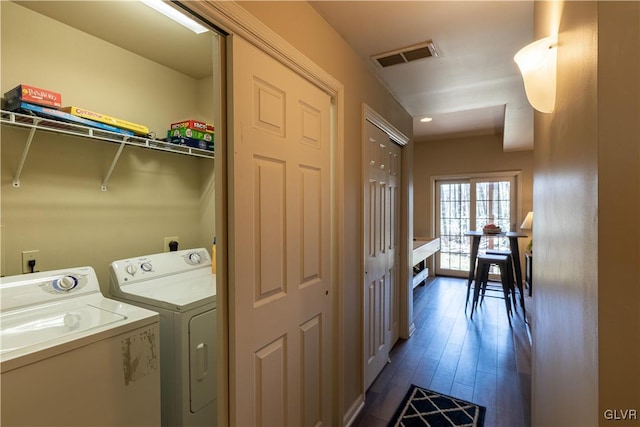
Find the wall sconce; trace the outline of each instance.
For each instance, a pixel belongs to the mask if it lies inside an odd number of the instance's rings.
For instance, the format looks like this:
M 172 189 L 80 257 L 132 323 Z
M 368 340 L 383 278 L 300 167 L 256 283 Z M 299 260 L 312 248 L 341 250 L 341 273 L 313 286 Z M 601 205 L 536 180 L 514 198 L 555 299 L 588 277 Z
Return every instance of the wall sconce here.
M 532 107 L 541 112 L 546 113 L 551 113 L 554 109 L 556 93 L 556 74 L 557 52 L 557 35 L 553 35 L 536 41 L 526 46 L 516 53 L 514 60 L 518 66 L 523 77 L 526 95 Z

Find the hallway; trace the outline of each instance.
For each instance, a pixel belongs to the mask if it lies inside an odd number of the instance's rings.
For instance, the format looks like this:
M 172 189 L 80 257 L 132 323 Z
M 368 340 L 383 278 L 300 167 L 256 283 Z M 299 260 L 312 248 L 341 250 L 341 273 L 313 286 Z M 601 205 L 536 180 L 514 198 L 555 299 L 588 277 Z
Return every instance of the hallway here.
M 526 427 L 530 425 L 530 387 L 531 377 L 530 345 L 520 306 L 512 319 L 513 329 L 509 328 L 502 299 L 488 298 L 471 321 L 464 313 L 466 280 L 446 277 L 438 277 L 414 289 L 414 316 L 416 329 L 410 340 L 398 340 L 390 355 L 391 363 L 387 364 L 367 393 L 365 407 L 352 426 L 371 427 L 386 426 L 410 385 L 414 384 L 482 405 L 487 408 L 485 426 Z

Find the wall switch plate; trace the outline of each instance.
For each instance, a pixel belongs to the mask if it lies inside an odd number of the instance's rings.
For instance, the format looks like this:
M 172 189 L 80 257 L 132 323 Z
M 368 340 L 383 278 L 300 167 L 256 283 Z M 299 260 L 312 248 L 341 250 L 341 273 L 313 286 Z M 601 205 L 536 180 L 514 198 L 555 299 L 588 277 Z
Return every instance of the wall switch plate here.
M 171 236 L 169 237 L 164 237 L 164 242 L 163 251 L 165 252 L 169 252 L 170 250 L 169 243 L 172 241 L 178 242 L 179 244 L 179 237 L 177 236 Z M 178 248 L 179 250 L 179 245 Z
M 31 250 L 27 251 L 22 251 L 22 273 L 29 273 L 34 272 L 39 270 L 38 262 L 39 250 Z M 36 261 L 32 272 L 32 267 L 29 265 L 29 261 Z

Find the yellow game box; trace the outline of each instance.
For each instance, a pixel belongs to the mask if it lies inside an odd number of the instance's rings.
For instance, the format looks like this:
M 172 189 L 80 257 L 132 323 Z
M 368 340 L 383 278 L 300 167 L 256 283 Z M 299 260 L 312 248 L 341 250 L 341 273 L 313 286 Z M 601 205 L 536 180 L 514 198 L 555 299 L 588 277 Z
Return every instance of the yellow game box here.
M 73 106 L 69 106 L 61 109 L 61 110 L 73 115 L 95 121 L 108 124 L 120 128 L 132 131 L 136 134 L 143 135 L 147 135 L 150 129 L 146 126 L 134 123 L 84 109 Z

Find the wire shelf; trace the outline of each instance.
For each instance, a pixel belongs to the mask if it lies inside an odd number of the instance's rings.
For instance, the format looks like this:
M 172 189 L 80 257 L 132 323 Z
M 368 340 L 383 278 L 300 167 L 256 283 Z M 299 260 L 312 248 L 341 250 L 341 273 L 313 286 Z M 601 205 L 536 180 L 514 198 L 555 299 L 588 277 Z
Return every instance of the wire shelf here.
M 215 155 L 213 151 L 170 143 L 163 141 L 118 133 L 44 117 L 0 110 L 0 124 L 23 128 L 30 130 L 16 174 L 13 181 L 13 187 L 20 187 L 20 179 L 23 167 L 26 161 L 31 144 L 36 131 L 41 131 L 119 144 L 119 148 L 101 185 L 101 191 L 107 191 L 107 184 L 125 146 L 132 146 L 190 156 L 213 159 Z
M 1 110 L 1 114 L 0 123 L 30 129 L 34 128 L 41 131 L 57 133 L 115 143 L 123 143 L 128 145 L 180 154 L 213 159 L 215 155 L 213 151 L 179 145 L 163 141 L 136 136 L 131 136 L 66 122 L 34 115 L 29 115 Z

